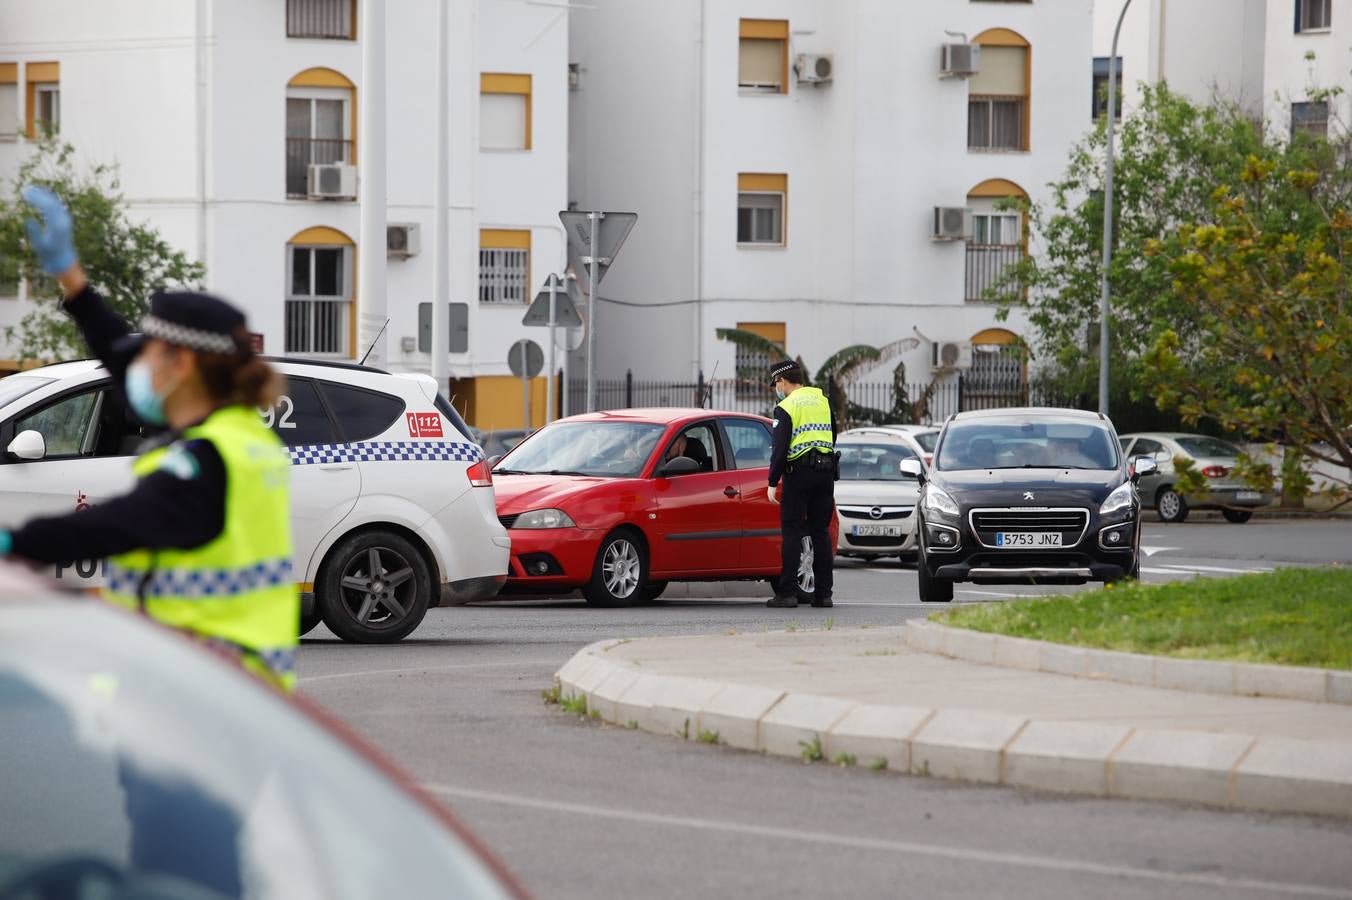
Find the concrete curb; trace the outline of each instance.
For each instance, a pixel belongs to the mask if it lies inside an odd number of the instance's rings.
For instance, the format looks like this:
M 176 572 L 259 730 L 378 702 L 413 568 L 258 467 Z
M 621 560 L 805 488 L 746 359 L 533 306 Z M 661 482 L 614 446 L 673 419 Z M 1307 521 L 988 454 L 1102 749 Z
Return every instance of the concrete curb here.
M 1297 740 L 1201 731 L 1172 731 L 1028 718 L 967 709 L 938 709 L 858 703 L 836 697 L 787 692 L 769 687 L 647 672 L 608 653 L 619 641 L 602 641 L 581 649 L 555 675 L 563 699 L 586 698 L 588 712 L 614 725 L 794 758 L 815 757 L 875 769 L 1095 796 L 1188 801 L 1229 808 L 1352 818 L 1352 758 L 1345 743 Z
M 1352 705 L 1352 671 L 1289 666 L 1183 659 L 1071 646 L 1057 643 L 1004 636 L 944 625 L 925 619 L 907 620 L 902 640 L 911 648 L 980 664 L 1083 677 L 1160 688 L 1239 696 L 1257 696 Z

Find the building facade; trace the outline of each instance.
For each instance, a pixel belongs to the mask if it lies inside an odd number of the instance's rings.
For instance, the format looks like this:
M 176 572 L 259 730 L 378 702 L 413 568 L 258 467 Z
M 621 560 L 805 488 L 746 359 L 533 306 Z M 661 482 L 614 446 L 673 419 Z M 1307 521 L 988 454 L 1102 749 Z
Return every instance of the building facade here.
M 75 147 L 80 164 L 115 163 L 130 214 L 153 224 L 170 242 L 206 264 L 208 287 L 245 308 L 268 353 L 355 360 L 367 349 L 359 345 L 357 168 L 361 159 L 362 0 L 13 0 L 0 5 L 0 179 L 10 179 L 46 126 Z M 450 0 L 449 9 L 451 392 L 472 423 L 484 428 L 520 428 L 524 419 L 521 383 L 508 372 L 508 348 L 521 338 L 544 342 L 543 330 L 521 326 L 526 303 L 564 260 L 564 240 L 556 213 L 566 205 L 569 12 L 565 7 L 495 0 Z M 385 365 L 396 371 L 430 371 L 428 320 L 431 300 L 436 46 L 434 0 L 403 0 L 386 5 L 387 56 L 385 113 L 388 209 Z M 29 308 L 23 285 L 0 298 L 0 328 L 18 322 Z M 533 384 L 532 419 L 544 420 L 543 377 Z
M 909 382 L 929 380 L 937 345 L 956 344 L 954 359 L 965 369 L 1003 363 L 1025 327 L 1018 310 L 1002 323 L 988 291 L 1005 268 L 1030 249 L 1024 219 L 1000 201 L 1014 196 L 1042 200 L 1048 184 L 1064 170 L 1068 148 L 1093 125 L 1080 108 L 1090 79 L 1091 7 L 1080 0 L 902 3 L 879 0 L 675 0 L 660 4 L 597 0 L 574 14 L 571 41 L 577 83 L 572 96 L 570 202 L 580 209 L 635 210 L 639 220 L 597 295 L 601 373 L 613 377 L 631 369 L 637 378 L 730 375 L 750 360 L 716 335 L 719 328 L 743 328 L 773 339 L 815 371 L 833 352 L 855 343 L 883 346 L 911 340 L 902 357 Z M 975 66 L 960 46 L 945 54 L 944 45 L 978 45 Z M 875 373 L 890 381 L 893 362 Z

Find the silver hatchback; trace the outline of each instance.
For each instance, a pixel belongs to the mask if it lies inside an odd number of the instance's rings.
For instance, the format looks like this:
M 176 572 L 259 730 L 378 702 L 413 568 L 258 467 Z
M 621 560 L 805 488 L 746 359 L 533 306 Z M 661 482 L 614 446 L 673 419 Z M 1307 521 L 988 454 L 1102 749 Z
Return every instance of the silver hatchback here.
M 908 435 L 888 433 L 880 429 L 861 428 L 841 433 L 835 445 L 841 455 L 840 478 L 835 487 L 835 499 L 839 517 L 837 555 L 870 559 L 885 556 L 914 556 L 916 547 L 914 510 L 919 496 L 919 483 L 915 478 L 901 471 L 901 462 L 907 459 L 921 459 L 923 451 Z
M 1242 450 L 1230 442 L 1204 435 L 1177 433 L 1137 433 L 1119 437 L 1126 458 L 1149 457 L 1156 461 L 1159 470 L 1141 478 L 1138 485 L 1143 506 L 1155 509 L 1163 522 L 1182 523 L 1192 509 L 1220 509 L 1227 521 L 1241 524 L 1252 518 L 1252 509 L 1270 504 L 1273 497 L 1266 492 L 1255 490 L 1232 475 Z M 1192 459 L 1195 468 L 1208 480 L 1208 493 L 1186 497 L 1175 490 L 1177 475 L 1174 462 L 1179 459 Z

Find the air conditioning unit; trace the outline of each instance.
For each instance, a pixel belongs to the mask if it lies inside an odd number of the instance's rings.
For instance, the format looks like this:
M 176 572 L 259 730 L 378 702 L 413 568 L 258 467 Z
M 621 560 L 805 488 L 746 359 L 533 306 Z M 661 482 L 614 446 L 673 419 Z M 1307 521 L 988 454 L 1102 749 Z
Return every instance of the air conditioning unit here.
M 405 258 L 417 255 L 420 251 L 420 242 L 419 225 L 415 223 L 396 223 L 387 225 L 387 256 L 392 257 Z
M 932 239 L 938 241 L 959 241 L 968 239 L 971 234 L 971 209 L 963 207 L 935 207 Z
M 307 196 L 314 199 L 355 199 L 357 191 L 356 167 L 343 164 L 310 164 L 308 168 Z
M 824 84 L 832 81 L 834 68 L 832 54 L 797 54 L 794 69 L 797 75 L 797 81 L 801 84 Z
M 931 370 L 959 368 L 963 369 L 970 368 L 972 363 L 972 344 L 968 342 L 935 341 L 931 343 Z
M 979 71 L 980 46 L 975 44 L 959 43 L 942 45 L 940 78 L 965 77 L 975 74 Z

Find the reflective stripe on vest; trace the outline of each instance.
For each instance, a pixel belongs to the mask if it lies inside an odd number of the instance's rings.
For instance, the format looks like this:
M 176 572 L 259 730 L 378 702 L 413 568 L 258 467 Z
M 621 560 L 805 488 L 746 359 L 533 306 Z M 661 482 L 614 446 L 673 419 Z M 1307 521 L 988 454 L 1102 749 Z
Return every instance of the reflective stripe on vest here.
M 291 546 L 289 488 L 291 460 L 284 446 L 249 407 L 233 406 L 219 410 L 182 435 L 181 441 L 208 440 L 219 453 L 226 472 L 225 522 L 221 533 L 206 545 L 188 550 L 133 551 L 110 558 L 105 597 L 113 602 L 143 610 L 157 620 L 235 654 L 248 669 L 288 689 L 295 685 L 294 652 L 298 642 L 299 597 L 290 576 Z M 152 450 L 138 459 L 132 469 L 138 478 L 147 476 L 165 464 L 173 446 Z
M 834 449 L 831 411 L 828 401 L 818 388 L 803 387 L 796 390 L 777 405 L 789 415 L 792 428 L 787 456 L 789 460 L 794 460 L 811 451 L 830 452 Z

